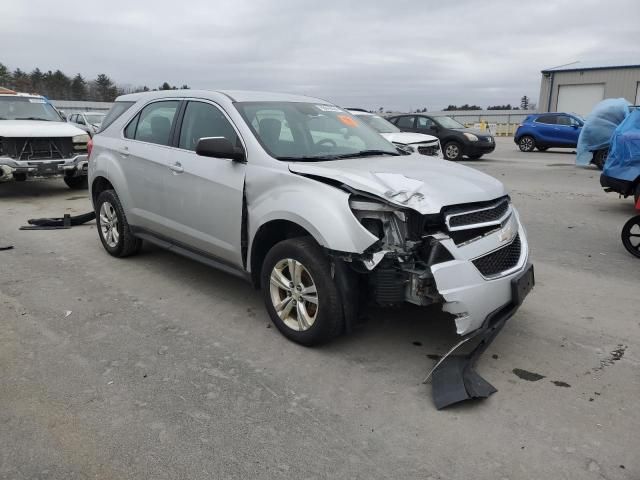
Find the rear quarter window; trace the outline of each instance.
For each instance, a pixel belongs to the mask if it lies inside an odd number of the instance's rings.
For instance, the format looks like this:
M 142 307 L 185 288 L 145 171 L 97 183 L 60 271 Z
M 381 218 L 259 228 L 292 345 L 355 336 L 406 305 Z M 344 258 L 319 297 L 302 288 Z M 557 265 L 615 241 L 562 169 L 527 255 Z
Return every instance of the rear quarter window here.
M 136 103 L 132 101 L 116 101 L 113 105 L 103 120 L 101 125 L 99 131 L 104 131 L 111 124 L 116 120 L 133 105 Z

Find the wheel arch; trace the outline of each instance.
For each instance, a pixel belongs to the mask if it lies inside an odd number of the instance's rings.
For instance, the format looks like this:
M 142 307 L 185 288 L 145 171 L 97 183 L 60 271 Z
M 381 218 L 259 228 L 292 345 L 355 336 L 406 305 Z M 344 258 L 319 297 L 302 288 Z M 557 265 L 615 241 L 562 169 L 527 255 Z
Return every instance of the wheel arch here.
M 249 261 L 251 280 L 254 287 L 259 288 L 262 264 L 267 254 L 271 248 L 281 241 L 288 239 L 302 237 L 309 237 L 320 243 L 308 230 L 299 224 L 290 220 L 280 219 L 269 221 L 260 226 L 254 235 L 249 255 Z
M 102 176 L 96 176 L 93 180 L 90 186 L 91 190 L 91 195 L 92 203 L 95 209 L 95 203 L 99 195 L 105 190 L 114 189 L 114 188 L 110 181 L 106 177 Z

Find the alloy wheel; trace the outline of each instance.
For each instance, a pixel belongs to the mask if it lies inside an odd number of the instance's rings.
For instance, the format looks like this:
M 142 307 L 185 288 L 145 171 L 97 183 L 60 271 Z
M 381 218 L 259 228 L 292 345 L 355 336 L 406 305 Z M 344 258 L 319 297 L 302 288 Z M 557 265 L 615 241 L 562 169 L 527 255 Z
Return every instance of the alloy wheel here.
M 286 326 L 296 331 L 305 331 L 310 329 L 316 320 L 319 306 L 316 285 L 311 275 L 304 265 L 295 259 L 287 258 L 277 262 L 270 275 L 270 295 L 273 306 L 277 314 Z
M 528 137 L 523 137 L 520 141 L 520 146 L 522 151 L 526 151 L 527 152 L 532 151 L 534 147 L 534 143 L 532 138 Z
M 116 210 L 110 202 L 103 202 L 100 208 L 100 227 L 103 239 L 110 248 L 115 248 L 118 244 L 120 235 L 118 229 L 118 218 Z
M 459 149 L 457 145 L 453 144 L 448 144 L 445 151 L 447 158 L 456 159 L 459 155 Z

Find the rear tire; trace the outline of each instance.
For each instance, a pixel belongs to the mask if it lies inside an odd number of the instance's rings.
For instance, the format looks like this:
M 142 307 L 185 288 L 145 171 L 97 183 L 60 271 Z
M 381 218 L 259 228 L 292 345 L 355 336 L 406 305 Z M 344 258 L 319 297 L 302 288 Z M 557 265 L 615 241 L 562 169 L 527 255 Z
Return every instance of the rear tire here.
M 595 152 L 594 151 L 592 163 L 600 170 L 603 170 L 606 160 L 608 156 L 608 149 L 602 149 Z
M 281 241 L 268 252 L 263 263 L 261 273 L 261 287 L 266 308 L 274 324 L 284 336 L 296 343 L 307 346 L 324 343 L 340 334 L 344 328 L 344 318 L 340 293 L 335 281 L 332 277 L 330 263 L 319 245 L 309 236 Z
M 461 144 L 455 141 L 450 141 L 445 144 L 443 150 L 443 154 L 445 159 L 452 161 L 456 161 L 462 159 L 462 148 Z
M 530 152 L 534 150 L 536 146 L 536 142 L 534 138 L 532 136 L 526 135 L 525 135 L 518 140 L 518 144 L 519 148 L 522 152 Z
M 105 250 L 111 255 L 115 257 L 126 257 L 137 253 L 140 249 L 143 241 L 132 234 L 123 209 L 118 197 L 114 190 L 106 190 L 99 194 L 95 204 L 96 214 L 96 220 L 99 236 Z
M 88 189 L 88 178 L 85 174 L 81 176 L 65 176 L 64 179 L 65 184 L 71 189 L 75 190 Z

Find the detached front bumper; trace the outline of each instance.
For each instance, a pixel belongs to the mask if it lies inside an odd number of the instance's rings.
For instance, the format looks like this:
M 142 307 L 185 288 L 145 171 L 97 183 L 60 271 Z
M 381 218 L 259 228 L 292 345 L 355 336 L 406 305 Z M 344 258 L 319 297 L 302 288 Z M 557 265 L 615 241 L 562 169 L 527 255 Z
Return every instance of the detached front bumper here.
M 0 180 L 10 180 L 16 174 L 30 176 L 51 176 L 60 175 L 79 176 L 87 174 L 88 162 L 88 158 L 87 154 L 80 154 L 67 159 L 24 160 L 16 160 L 9 157 L 0 157 Z

